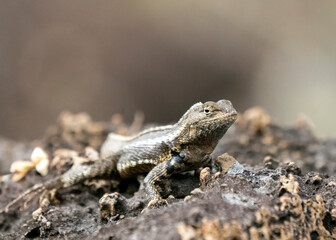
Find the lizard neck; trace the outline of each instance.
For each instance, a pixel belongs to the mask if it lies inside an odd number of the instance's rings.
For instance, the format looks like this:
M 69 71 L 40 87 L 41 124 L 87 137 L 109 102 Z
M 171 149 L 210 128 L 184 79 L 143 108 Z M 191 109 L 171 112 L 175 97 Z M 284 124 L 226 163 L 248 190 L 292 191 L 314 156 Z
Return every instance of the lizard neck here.
M 198 148 L 205 153 L 210 154 L 214 149 L 217 146 L 218 142 L 223 136 L 226 132 L 228 128 L 225 126 L 214 128 L 203 128 L 196 125 L 183 125 L 179 122 L 174 125 L 172 129 L 172 137 L 171 142 L 177 149 L 182 150 L 186 145 L 190 150 L 190 147 L 195 146 L 195 148 Z

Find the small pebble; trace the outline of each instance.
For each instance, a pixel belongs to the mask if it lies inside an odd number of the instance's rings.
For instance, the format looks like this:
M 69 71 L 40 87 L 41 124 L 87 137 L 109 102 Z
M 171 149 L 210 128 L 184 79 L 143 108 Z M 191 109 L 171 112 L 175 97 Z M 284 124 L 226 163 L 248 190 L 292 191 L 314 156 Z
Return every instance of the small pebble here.
M 211 178 L 210 168 L 208 167 L 207 167 L 203 169 L 202 170 L 200 174 L 200 181 L 202 185 L 206 185 L 210 182 Z
M 266 156 L 263 161 L 264 162 L 264 166 L 269 169 L 276 169 L 279 165 L 279 161 L 274 158 L 270 156 Z
M 328 186 L 336 186 L 336 182 L 332 181 L 328 183 Z
M 312 183 L 315 184 L 320 184 L 322 182 L 322 178 L 320 176 L 316 175 L 312 178 Z

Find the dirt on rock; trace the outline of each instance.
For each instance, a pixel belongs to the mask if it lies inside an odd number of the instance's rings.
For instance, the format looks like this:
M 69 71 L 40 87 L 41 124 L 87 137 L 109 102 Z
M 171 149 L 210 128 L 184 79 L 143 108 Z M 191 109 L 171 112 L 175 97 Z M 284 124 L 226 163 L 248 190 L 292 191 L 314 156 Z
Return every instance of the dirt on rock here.
M 23 212 L 17 209 L 0 213 L 0 239 L 180 239 L 184 240 L 197 239 L 336 239 L 336 139 L 320 139 L 315 136 L 308 120 L 300 119 L 292 126 L 284 126 L 277 124 L 260 108 L 252 108 L 242 114 L 220 142 L 212 155 L 217 161 L 217 168 L 185 173 L 173 176 L 170 185 L 163 193 L 169 204 L 155 208 L 145 208 L 148 203 L 145 192 L 136 179 L 119 181 L 107 179 L 89 180 L 81 184 L 57 192 L 58 202 L 39 209 L 37 198 Z M 60 117 L 56 125 L 51 127 L 40 141 L 26 144 L 0 139 L 1 172 L 0 193 L 0 209 L 34 184 L 44 182 L 66 171 L 87 152 L 88 145 L 97 151 L 110 131 L 122 134 L 131 134 L 141 129 L 141 117 L 136 118 L 131 127 L 123 122 L 121 116 L 115 114 L 110 122 L 95 122 L 86 114 L 63 113 Z M 48 175 L 43 177 L 32 168 L 20 182 L 13 182 L 8 174 L 10 163 L 14 160 L 28 159 L 34 146 L 40 146 L 50 155 L 51 163 Z M 117 202 L 111 216 L 108 209 L 98 202 L 104 195 Z M 108 196 L 104 193 L 115 193 Z

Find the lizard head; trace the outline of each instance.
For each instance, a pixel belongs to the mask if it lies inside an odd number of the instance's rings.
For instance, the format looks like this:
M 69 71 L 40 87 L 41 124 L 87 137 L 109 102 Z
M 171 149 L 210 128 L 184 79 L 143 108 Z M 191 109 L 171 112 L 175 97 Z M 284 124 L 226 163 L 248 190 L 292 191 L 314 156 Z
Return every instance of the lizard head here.
M 230 101 L 226 100 L 219 100 L 218 102 L 214 102 L 210 101 L 203 103 L 200 102 L 193 105 L 182 117 L 177 124 L 189 131 L 189 136 L 195 139 L 199 139 L 210 140 L 208 139 L 219 140 L 223 136 L 228 129 L 235 121 L 237 117 L 237 113 Z

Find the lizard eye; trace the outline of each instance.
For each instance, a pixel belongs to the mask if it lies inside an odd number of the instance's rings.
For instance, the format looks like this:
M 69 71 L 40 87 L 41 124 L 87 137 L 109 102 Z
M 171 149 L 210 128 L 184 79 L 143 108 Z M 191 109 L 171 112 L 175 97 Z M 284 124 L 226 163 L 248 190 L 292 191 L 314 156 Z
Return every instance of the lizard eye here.
M 211 113 L 210 112 L 210 110 L 208 109 L 204 109 L 204 113 L 207 114 Z

